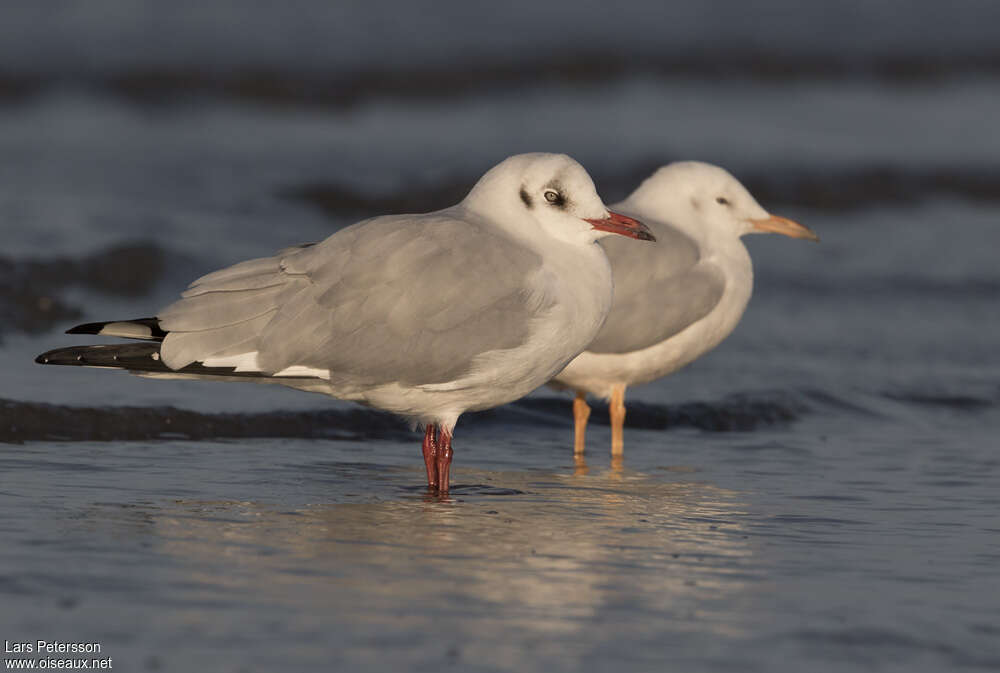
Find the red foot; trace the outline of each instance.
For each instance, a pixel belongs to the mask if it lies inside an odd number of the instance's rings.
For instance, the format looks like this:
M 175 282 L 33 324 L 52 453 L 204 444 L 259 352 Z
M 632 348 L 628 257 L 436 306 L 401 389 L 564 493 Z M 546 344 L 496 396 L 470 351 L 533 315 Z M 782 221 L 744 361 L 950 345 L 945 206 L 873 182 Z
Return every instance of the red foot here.
M 438 457 L 438 444 L 435 438 L 435 426 L 429 423 L 426 427 L 422 448 L 425 464 L 427 474 L 428 488 L 437 490 L 439 484 L 437 463 Z
M 427 476 L 428 488 L 441 493 L 448 493 L 450 484 L 450 469 L 453 453 L 451 442 L 452 437 L 450 433 L 439 429 L 433 423 L 426 426 L 422 448 Z
M 450 469 L 453 453 L 451 445 L 452 435 L 443 429 L 439 432 L 438 443 L 437 468 L 438 480 L 438 488 L 440 493 L 448 493 L 450 482 Z

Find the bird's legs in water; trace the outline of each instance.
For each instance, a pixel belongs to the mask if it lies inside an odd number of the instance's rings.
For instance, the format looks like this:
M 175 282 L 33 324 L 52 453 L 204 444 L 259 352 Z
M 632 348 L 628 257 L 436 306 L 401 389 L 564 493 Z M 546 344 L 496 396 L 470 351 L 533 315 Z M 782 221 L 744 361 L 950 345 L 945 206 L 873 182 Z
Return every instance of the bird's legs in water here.
M 436 429 L 434 424 L 427 423 L 425 430 L 425 435 L 423 441 L 422 448 L 427 476 L 428 488 L 436 490 L 439 484 L 437 466 L 438 446 L 435 434 Z
M 452 436 L 448 431 L 439 428 L 433 424 L 428 424 L 425 429 L 425 434 L 422 447 L 428 483 L 428 488 L 443 493 L 448 493 L 450 482 L 450 467 L 453 455 L 451 444 Z
M 577 391 L 573 404 L 574 425 L 575 429 L 574 440 L 574 456 L 582 456 L 585 449 L 585 437 L 587 424 L 591 411 L 586 401 L 586 393 L 582 391 Z
M 622 383 L 612 385 L 611 396 L 609 406 L 609 412 L 612 434 L 612 443 L 611 450 L 612 456 L 621 456 L 623 453 L 623 428 L 626 412 L 624 401 L 626 385 Z
M 445 494 L 449 492 L 450 478 L 450 466 L 452 461 L 453 451 L 451 445 L 452 435 L 446 429 L 440 428 L 438 438 L 437 468 L 438 482 L 438 491 Z

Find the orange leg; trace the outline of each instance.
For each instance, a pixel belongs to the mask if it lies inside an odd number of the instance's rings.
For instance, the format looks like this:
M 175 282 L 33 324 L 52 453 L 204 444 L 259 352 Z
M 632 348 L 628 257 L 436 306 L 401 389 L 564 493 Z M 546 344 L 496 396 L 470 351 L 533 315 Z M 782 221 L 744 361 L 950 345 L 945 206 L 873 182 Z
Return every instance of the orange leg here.
M 609 405 L 609 412 L 612 434 L 612 441 L 611 452 L 612 456 L 622 456 L 624 447 L 623 436 L 623 429 L 626 412 L 624 401 L 626 384 L 616 384 L 612 386 L 612 392 Z
M 585 437 L 587 424 L 591 411 L 586 401 L 586 394 L 582 391 L 578 391 L 573 402 L 574 426 L 575 430 L 574 439 L 574 456 L 582 456 L 585 449 Z

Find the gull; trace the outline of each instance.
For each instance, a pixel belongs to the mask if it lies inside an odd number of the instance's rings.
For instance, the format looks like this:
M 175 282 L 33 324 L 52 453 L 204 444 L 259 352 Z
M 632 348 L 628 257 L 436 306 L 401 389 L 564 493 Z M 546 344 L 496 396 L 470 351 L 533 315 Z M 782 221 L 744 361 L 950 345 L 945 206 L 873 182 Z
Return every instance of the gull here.
M 613 268 L 614 298 L 611 314 L 596 339 L 553 380 L 553 387 L 574 390 L 575 455 L 584 453 L 586 424 L 591 411 L 585 399 L 588 393 L 608 399 L 612 433 L 612 456 L 622 455 L 626 387 L 655 380 L 674 372 L 716 347 L 736 327 L 751 297 L 753 281 L 752 261 L 740 237 L 746 234 L 770 232 L 818 241 L 818 236 L 801 224 L 766 212 L 740 182 L 723 168 L 702 162 L 683 161 L 661 167 L 622 202 L 611 207 L 646 223 L 658 241 L 656 245 L 623 247 L 614 240 L 601 241 Z
M 52 350 L 37 357 L 38 363 L 119 368 L 147 377 L 275 383 L 388 410 L 424 427 L 423 451 L 428 487 L 443 494 L 449 492 L 453 430 L 461 413 L 489 408 L 518 399 L 548 381 L 595 338 L 612 305 L 611 267 L 597 239 L 613 234 L 653 241 L 643 223 L 607 210 L 584 167 L 566 155 L 536 153 L 512 156 L 488 171 L 459 204 L 433 213 L 375 217 L 342 229 L 321 242 L 284 249 L 273 256 L 249 260 L 198 278 L 176 301 L 151 318 L 84 324 L 67 332 L 139 339 L 139 343 L 81 346 Z

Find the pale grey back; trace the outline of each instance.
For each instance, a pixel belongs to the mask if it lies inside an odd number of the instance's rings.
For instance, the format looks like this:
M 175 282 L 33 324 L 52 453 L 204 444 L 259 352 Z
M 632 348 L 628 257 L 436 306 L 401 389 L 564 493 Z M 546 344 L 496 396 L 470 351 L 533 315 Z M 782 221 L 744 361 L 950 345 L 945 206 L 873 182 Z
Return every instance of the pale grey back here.
M 529 280 L 541 267 L 541 258 L 486 225 L 441 214 L 380 217 L 350 226 L 316 245 L 285 250 L 277 256 L 244 262 L 196 280 L 182 298 L 159 314 L 162 327 L 170 332 L 163 343 L 163 359 L 171 368 L 207 358 L 257 351 L 260 369 L 271 374 L 295 365 L 331 370 L 332 379 L 362 386 L 398 382 L 411 386 L 454 381 L 472 368 L 475 357 L 491 351 L 514 348 L 526 342 L 539 299 L 530 291 Z
M 644 349 L 670 338 L 709 313 L 719 303 L 725 288 L 725 276 L 717 266 L 702 259 L 696 242 L 681 231 L 665 223 L 644 220 L 656 237 L 656 243 L 639 243 L 615 235 L 601 240 L 601 244 L 608 254 L 615 286 L 613 307 L 601 331 L 587 350 L 596 353 L 623 353 Z

